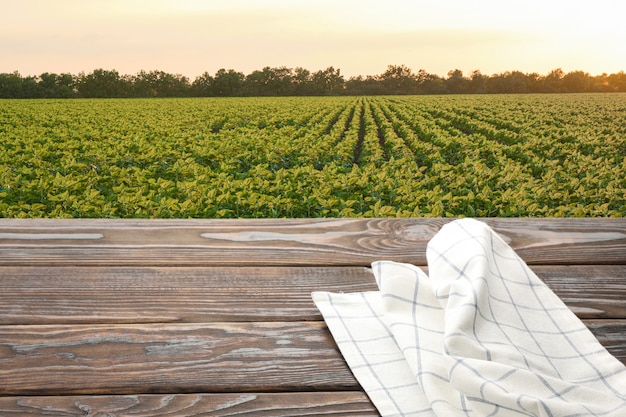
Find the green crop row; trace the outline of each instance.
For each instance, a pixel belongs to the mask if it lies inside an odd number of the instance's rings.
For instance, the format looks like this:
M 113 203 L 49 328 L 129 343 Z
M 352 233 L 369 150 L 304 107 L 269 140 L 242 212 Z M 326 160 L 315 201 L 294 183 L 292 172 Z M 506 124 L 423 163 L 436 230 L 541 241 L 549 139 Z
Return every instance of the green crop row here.
M 626 216 L 626 94 L 581 94 L 577 95 L 500 95 L 430 96 L 189 99 L 0 100 L 0 217 L 187 217 L 210 218 L 249 217 L 568 216 Z

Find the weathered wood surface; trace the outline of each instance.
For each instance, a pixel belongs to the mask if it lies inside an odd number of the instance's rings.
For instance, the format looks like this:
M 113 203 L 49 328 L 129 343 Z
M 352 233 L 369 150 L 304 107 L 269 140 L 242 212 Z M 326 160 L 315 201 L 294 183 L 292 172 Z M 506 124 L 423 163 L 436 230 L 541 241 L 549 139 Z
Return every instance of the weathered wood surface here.
M 335 346 L 333 339 L 322 322 L 251 323 L 111 325 L 37 326 L 0 326 L 0 395 L 63 395 L 116 393 L 121 394 L 162 393 L 312 391 L 356 391 L 359 387 Z M 621 361 L 626 362 L 626 320 L 594 320 L 586 322 L 601 343 Z
M 287 391 L 326 390 L 357 390 L 358 386 L 322 322 L 256 322 L 248 323 L 118 325 L 28 326 L 0 326 L 0 394 L 16 395 L 22 393 L 35 395 L 105 393 L 137 394 L 148 391 L 152 393 Z
M 188 220 L 184 221 L 162 220 L 94 220 L 87 222 L 68 220 L 0 220 L 0 263 L 20 265 L 48 264 L 137 265 L 242 265 L 259 266 L 292 265 L 364 265 L 376 260 L 385 259 L 424 265 L 426 244 L 447 220 L 437 219 L 292 219 Z M 600 222 L 583 219 L 484 219 L 530 264 L 625 264 L 623 254 L 626 250 L 626 223 L 621 219 L 604 219 Z
M 136 220 L 94 220 L 0 219 L 0 416 L 95 416 L 298 415 L 367 416 L 378 415 L 350 372 L 311 299 L 311 291 L 367 291 L 377 289 L 368 264 L 385 258 L 424 266 L 426 244 L 448 219 Z M 485 219 L 586 324 L 610 352 L 626 364 L 626 219 Z
M 316 416 L 347 417 L 351 416 L 368 417 L 380 416 L 364 392 L 315 392 L 311 393 L 248 393 L 226 394 L 184 394 L 113 396 L 80 396 L 0 397 L 0 415 L 15 417 L 52 416 L 75 417 L 94 416 L 168 416 L 213 416 L 232 417 L 241 416 L 270 417 L 293 416 Z
M 28 267 L 0 266 L 0 324 L 28 324 L 202 322 L 229 321 L 282 321 L 321 320 L 321 316 L 311 300 L 310 292 L 315 291 L 356 292 L 377 290 L 370 268 L 364 267 L 155 267 L 108 267 L 70 266 L 52 267 L 36 266 Z M 553 266 L 537 265 L 532 268 L 581 318 L 626 318 L 626 265 L 601 265 Z

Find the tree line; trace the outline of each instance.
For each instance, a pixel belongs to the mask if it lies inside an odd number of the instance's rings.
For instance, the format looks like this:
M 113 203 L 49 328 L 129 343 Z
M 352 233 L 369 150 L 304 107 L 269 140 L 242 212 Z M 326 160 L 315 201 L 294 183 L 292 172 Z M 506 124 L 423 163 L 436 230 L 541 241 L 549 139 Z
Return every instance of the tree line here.
M 536 93 L 626 92 L 626 73 L 621 72 L 594 76 L 582 71 L 565 72 L 561 69 L 555 69 L 546 75 L 509 71 L 488 76 L 477 70 L 467 76 L 457 69 L 449 71 L 446 77 L 428 73 L 423 69 L 416 72 L 404 65 L 389 65 L 384 73 L 373 76 L 357 76 L 346 79 L 337 68 L 331 67 L 314 72 L 304 68 L 268 67 L 246 74 L 230 69 L 220 69 L 213 76 L 206 72 L 192 80 L 180 74 L 172 74 L 161 71 L 141 71 L 134 75 L 124 75 L 115 70 L 97 69 L 88 74 L 82 73 L 75 75 L 67 73 L 58 74 L 46 72 L 38 76 L 21 76 L 18 71 L 11 73 L 0 73 L 0 98 L 74 98 L 196 97 L 279 96 L 364 95 L 465 94 Z

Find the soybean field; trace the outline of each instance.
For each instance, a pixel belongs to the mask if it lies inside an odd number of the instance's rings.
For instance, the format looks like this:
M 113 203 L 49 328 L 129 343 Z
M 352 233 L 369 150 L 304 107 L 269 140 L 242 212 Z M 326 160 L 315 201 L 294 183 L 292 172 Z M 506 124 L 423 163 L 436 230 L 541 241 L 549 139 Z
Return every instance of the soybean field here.
M 0 217 L 196 218 L 337 217 L 376 217 L 507 216 L 568 217 L 597 216 L 620 217 L 626 215 L 626 94 L 601 94 L 320 97 L 27 100 L 0 100 Z

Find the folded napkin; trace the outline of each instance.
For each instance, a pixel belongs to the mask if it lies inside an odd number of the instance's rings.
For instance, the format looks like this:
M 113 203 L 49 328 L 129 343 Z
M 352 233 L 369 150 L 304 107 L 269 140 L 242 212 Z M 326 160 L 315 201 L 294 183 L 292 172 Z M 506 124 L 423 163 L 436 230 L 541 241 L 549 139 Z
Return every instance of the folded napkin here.
M 440 417 L 517 416 L 626 416 L 626 367 L 606 350 L 587 328 L 531 270 L 505 242 L 484 223 L 471 219 L 462 219 L 446 224 L 427 245 L 427 258 L 430 277 L 414 265 L 385 261 L 374 262 L 371 266 L 380 291 L 348 294 L 316 292 L 312 295 L 343 355 L 355 376 L 383 416 L 436 416 Z

